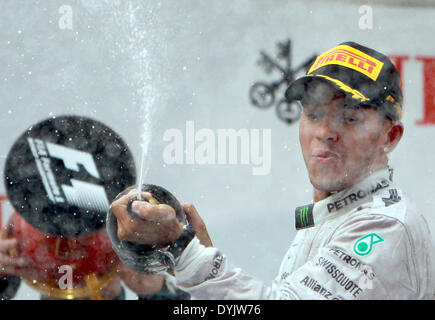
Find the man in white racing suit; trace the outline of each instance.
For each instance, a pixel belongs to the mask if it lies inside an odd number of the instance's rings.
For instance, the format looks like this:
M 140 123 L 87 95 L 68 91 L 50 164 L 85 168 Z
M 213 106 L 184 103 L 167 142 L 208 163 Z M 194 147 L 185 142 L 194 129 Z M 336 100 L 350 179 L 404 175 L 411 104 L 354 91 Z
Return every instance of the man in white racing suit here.
M 388 167 L 388 155 L 396 146 L 403 135 L 402 112 L 402 97 L 399 74 L 389 58 L 374 50 L 352 42 L 346 42 L 320 55 L 311 66 L 306 75 L 292 83 L 285 93 L 289 101 L 300 100 L 303 107 L 299 134 L 302 151 L 310 180 L 314 190 L 314 203 L 295 208 L 295 217 L 297 234 L 282 262 L 279 273 L 272 286 L 267 286 L 231 265 L 225 255 L 212 245 L 204 224 L 194 207 L 188 203 L 183 205 L 190 225 L 196 230 L 196 236 L 190 236 L 176 218 L 174 210 L 166 205 L 154 205 L 141 201 L 133 201 L 133 208 L 143 220 L 130 220 L 126 211 L 127 201 L 136 194 L 131 193 L 113 202 L 112 208 L 118 220 L 118 235 L 120 239 L 155 245 L 177 247 L 180 251 L 173 251 L 176 265 L 174 269 L 177 286 L 199 299 L 434 299 L 435 285 L 434 249 L 430 232 L 424 217 L 409 202 L 392 180 L 392 169 Z M 144 193 L 145 197 L 150 198 L 152 194 Z
M 278 276 L 271 287 L 264 286 L 261 282 L 243 274 L 240 269 L 232 268 L 225 257 L 215 248 L 202 246 L 197 239 L 193 239 L 182 255 L 176 269 L 177 285 L 189 292 L 192 296 L 204 299 L 383 299 L 414 299 L 433 298 L 434 287 L 433 280 L 434 263 L 430 260 L 433 249 L 431 245 L 430 236 L 425 219 L 411 208 L 399 189 L 395 187 L 389 179 L 389 170 L 381 170 L 359 183 L 313 204 L 296 209 L 296 219 L 299 229 L 295 238 L 282 262 Z

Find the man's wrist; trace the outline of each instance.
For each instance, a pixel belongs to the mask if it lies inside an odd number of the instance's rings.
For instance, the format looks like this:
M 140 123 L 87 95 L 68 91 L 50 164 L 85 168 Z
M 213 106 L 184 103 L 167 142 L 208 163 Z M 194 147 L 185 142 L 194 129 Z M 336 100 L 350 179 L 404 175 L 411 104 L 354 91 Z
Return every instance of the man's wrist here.
M 184 250 L 195 236 L 196 232 L 190 225 L 185 225 L 183 233 L 170 245 L 163 249 L 158 249 L 161 253 L 165 260 L 164 264 L 166 264 L 170 269 L 174 269 L 177 264 L 179 259 L 181 255 Z
M 179 237 L 173 244 L 169 246 L 168 251 L 171 252 L 174 257 L 176 265 L 181 255 L 184 250 L 196 235 L 196 231 L 189 224 L 184 226 L 184 230 L 182 234 Z

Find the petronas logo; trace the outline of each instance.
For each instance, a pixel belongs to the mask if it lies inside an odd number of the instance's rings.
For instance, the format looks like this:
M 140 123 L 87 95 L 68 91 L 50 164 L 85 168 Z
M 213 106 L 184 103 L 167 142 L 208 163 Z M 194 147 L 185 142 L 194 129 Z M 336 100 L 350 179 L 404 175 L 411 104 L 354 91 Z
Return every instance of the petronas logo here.
M 370 233 L 357 240 L 354 245 L 353 249 L 356 254 L 362 256 L 369 254 L 372 250 L 374 244 L 384 241 L 380 236 L 375 233 Z

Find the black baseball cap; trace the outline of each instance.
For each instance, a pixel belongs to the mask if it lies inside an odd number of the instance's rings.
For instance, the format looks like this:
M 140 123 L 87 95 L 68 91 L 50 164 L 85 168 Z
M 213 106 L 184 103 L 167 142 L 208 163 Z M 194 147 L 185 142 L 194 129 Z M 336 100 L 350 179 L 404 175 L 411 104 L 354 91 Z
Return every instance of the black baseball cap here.
M 377 109 L 385 114 L 385 116 L 393 120 L 400 120 L 402 117 L 402 105 L 403 97 L 400 85 L 401 81 L 399 72 L 389 58 L 385 55 L 377 51 L 353 42 L 344 42 L 320 55 L 316 59 L 310 67 L 306 75 L 292 82 L 286 91 L 285 96 L 288 101 L 302 100 L 306 92 L 310 90 L 314 81 L 321 81 L 329 84 L 353 99 L 360 105 L 369 106 Z

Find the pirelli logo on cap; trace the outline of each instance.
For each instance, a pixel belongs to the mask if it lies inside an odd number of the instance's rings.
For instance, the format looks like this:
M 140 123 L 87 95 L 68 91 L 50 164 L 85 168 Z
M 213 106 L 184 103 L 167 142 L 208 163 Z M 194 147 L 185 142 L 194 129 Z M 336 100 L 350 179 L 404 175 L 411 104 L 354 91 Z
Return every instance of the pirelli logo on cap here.
M 331 64 L 339 65 L 353 69 L 367 76 L 373 80 L 376 81 L 380 73 L 384 63 L 371 56 L 347 45 L 340 45 L 328 51 L 317 57 L 316 61 L 311 66 L 307 74 L 309 75 L 316 70 L 326 65 L 333 65 Z

